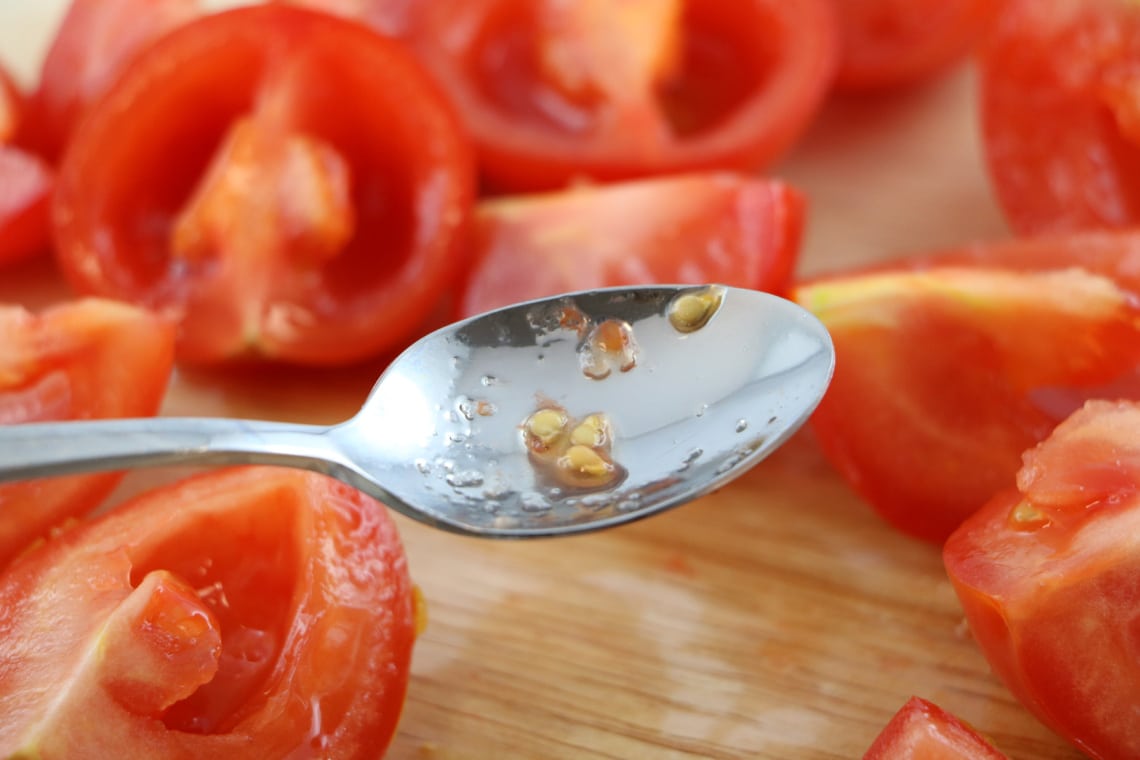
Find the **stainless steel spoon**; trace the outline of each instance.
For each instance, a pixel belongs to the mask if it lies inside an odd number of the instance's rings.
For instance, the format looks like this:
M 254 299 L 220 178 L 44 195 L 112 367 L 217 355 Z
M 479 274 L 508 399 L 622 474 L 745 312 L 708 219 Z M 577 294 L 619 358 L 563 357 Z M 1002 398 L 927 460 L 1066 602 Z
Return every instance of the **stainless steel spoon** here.
M 712 285 L 602 289 L 519 304 L 462 321 L 427 335 L 400 355 L 381 376 L 360 412 L 344 423 L 326 427 L 241 419 L 163 418 L 0 425 L 0 481 L 159 465 L 275 464 L 316 470 L 347 482 L 413 519 L 450 531 L 491 538 L 535 537 L 577 533 L 620 524 L 693 500 L 739 476 L 777 448 L 807 419 L 829 385 L 835 358 L 829 334 L 811 314 L 787 300 L 755 291 Z

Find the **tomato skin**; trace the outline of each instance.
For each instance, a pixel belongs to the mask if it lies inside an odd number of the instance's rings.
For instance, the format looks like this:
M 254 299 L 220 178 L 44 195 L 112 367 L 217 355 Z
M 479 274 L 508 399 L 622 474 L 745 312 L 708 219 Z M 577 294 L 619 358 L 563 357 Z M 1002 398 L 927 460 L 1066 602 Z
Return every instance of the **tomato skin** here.
M 786 184 L 725 173 L 708 173 L 642 180 L 533 195 L 484 200 L 478 207 L 473 226 L 474 264 L 459 305 L 463 317 L 511 303 L 575 290 L 648 283 L 718 283 L 781 293 L 788 287 L 798 255 L 805 215 L 805 200 L 799 192 Z
M 1060 424 L 1049 438 L 1028 451 L 1015 488 L 1001 492 L 947 540 L 943 552 L 946 568 L 964 610 L 973 636 L 993 669 L 1018 699 L 1044 723 L 1093 758 L 1126 758 L 1140 755 L 1140 725 L 1134 715 L 1140 699 L 1140 671 L 1135 654 L 1139 642 L 1135 617 L 1140 601 L 1140 555 L 1135 540 L 1140 524 L 1140 407 L 1135 401 L 1091 401 Z
M 414 637 L 414 601 L 406 560 L 394 523 L 379 503 L 325 476 L 273 468 L 244 468 L 211 472 L 143 494 L 97 520 L 67 530 L 14 563 L 0 579 L 0 641 L 5 667 L 0 673 L 0 749 L 6 757 L 22 750 L 43 758 L 69 757 L 267 758 L 272 757 L 374 758 L 382 755 L 394 731 L 403 704 Z
M 605 181 L 711 169 L 752 170 L 769 164 L 791 147 L 814 117 L 831 84 L 838 53 L 838 31 L 831 6 L 818 0 L 788 3 L 771 0 L 684 2 L 679 21 L 679 49 L 668 63 L 653 55 L 647 56 L 660 70 L 630 74 L 636 86 L 606 88 L 606 72 L 580 71 L 567 63 L 566 82 L 553 82 L 549 58 L 594 60 L 600 47 L 611 53 L 600 39 L 617 21 L 606 19 L 605 3 L 595 4 L 599 14 L 546 32 L 539 19 L 558 3 L 514 0 L 453 0 L 410 11 L 402 0 L 376 0 L 356 4 L 363 20 L 405 36 L 456 103 L 477 146 L 486 186 L 496 193 L 554 189 L 585 177 Z M 628 62 L 618 56 L 609 71 L 626 71 Z M 629 50 L 640 51 L 632 42 L 642 37 L 631 32 Z M 619 4 L 608 4 L 611 15 L 619 13 Z
M 841 54 L 835 84 L 838 90 L 854 93 L 888 90 L 922 83 L 964 59 L 979 42 L 1003 0 L 956 0 L 937 2 L 917 2 L 913 0 L 832 0 L 840 20 Z
M 206 16 L 177 28 L 134 59 L 117 83 L 88 113 L 62 162 L 53 208 L 58 260 L 77 291 L 131 300 L 172 316 L 180 325 L 178 357 L 199 364 L 249 358 L 322 365 L 346 364 L 401 348 L 421 333 L 423 323 L 457 284 L 464 268 L 463 233 L 475 194 L 474 158 L 455 114 L 417 63 L 397 44 L 351 21 L 283 5 L 259 5 Z
M 1140 61 L 1140 7 L 1124 0 L 1010 0 L 985 46 L 980 62 L 980 105 L 986 162 L 996 195 L 1011 227 L 1023 235 L 1135 226 L 1140 218 L 1140 102 L 1137 66 Z
M 1056 424 L 1087 399 L 1104 395 L 1140 398 L 1140 336 L 1136 262 L 1140 244 L 1138 235 L 1106 235 L 1047 241 L 1028 240 L 909 258 L 856 273 L 830 275 L 796 286 L 792 297 L 816 313 L 830 330 L 836 346 L 837 368 L 831 387 L 810 421 L 824 452 L 852 487 L 895 528 L 918 538 L 938 544 L 997 491 L 1009 485 L 1024 450 L 1046 437 Z
M 864 755 L 864 760 L 1002 760 L 1007 757 L 971 727 L 935 704 L 920 697 L 912 696 L 897 712 Z
M 16 306 L 0 306 L 0 424 L 63 420 L 150 416 L 157 413 L 166 391 L 173 365 L 174 329 L 170 323 L 131 305 L 93 299 L 84 299 L 53 306 L 36 315 Z M 6 517 L 0 524 L 0 566 L 60 522 L 93 511 L 121 479 L 119 473 L 84 475 L 0 484 L 0 509 Z
M 198 0 L 71 0 L 42 63 L 38 83 L 30 98 L 28 114 L 20 134 L 20 142 L 52 162 L 58 161 L 70 134 L 88 106 L 105 92 L 130 59 L 163 33 L 203 13 Z

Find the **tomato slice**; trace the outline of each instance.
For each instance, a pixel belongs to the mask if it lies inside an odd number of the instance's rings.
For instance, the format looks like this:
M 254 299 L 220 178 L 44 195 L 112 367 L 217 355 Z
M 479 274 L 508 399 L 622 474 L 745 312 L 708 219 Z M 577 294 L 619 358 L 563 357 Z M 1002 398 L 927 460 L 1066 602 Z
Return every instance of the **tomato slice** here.
M 397 529 L 380 503 L 325 476 L 275 468 L 244 468 L 212 472 L 150 491 L 94 521 L 71 528 L 20 558 L 0 579 L 0 608 L 3 612 L 0 749 L 5 756 L 78 757 L 379 757 L 392 737 L 403 704 L 415 631 L 415 601 Z
M 77 419 L 150 416 L 157 413 L 168 384 L 173 360 L 174 326 L 139 308 L 115 302 L 87 299 L 61 304 L 36 315 L 16 306 L 0 306 L 0 424 Z M 93 510 L 108 495 L 119 479 L 118 474 L 96 474 L 4 484 L 0 486 L 0 565 L 61 521 Z
M 980 63 L 981 107 L 986 160 L 997 196 L 1012 228 L 1025 235 L 1089 229 L 1131 227 L 1140 222 L 1140 17 L 1140 6 L 1126 0 L 1010 0 L 985 48 Z
M 972 727 L 928 700 L 913 695 L 896 713 L 864 755 L 864 760 L 1004 760 L 1007 756 L 1002 753 Z
M 351 21 L 298 8 L 274 4 L 245 7 L 196 19 L 169 33 L 136 57 L 110 91 L 89 110 L 61 166 L 54 206 L 58 258 L 69 280 L 79 291 L 126 299 L 166 313 L 180 323 L 178 356 L 187 362 L 213 362 L 250 356 L 308 364 L 343 364 L 401 348 L 422 332 L 424 322 L 455 287 L 464 270 L 463 231 L 476 193 L 472 150 L 453 111 L 415 60 L 397 43 Z
M 9 143 L 15 136 L 23 119 L 26 106 L 23 95 L 10 75 L 0 66 L 0 266 L 46 251 L 50 240 L 49 216 L 50 198 L 54 182 L 53 172 L 44 161 L 28 152 Z
M 824 451 L 852 486 L 893 526 L 922 539 L 939 543 L 997 491 L 1010 485 L 1023 451 L 1049 434 L 1055 425 L 1087 399 L 1107 395 L 1140 398 L 1140 303 L 1137 299 L 1137 235 L 1119 235 L 1113 247 L 1103 236 L 1097 262 L 1086 266 L 1084 240 L 1030 241 L 910 259 L 861 273 L 838 274 L 797 286 L 792 297 L 817 314 L 831 332 L 837 351 L 836 376 L 811 421 Z
M 199 0 L 71 0 L 42 62 L 38 83 L 30 98 L 28 115 L 19 141 L 52 162 L 58 160 L 75 125 L 88 106 L 106 90 L 131 58 L 164 33 L 202 13 Z
M 460 110 L 477 145 L 488 186 L 499 191 L 553 189 L 581 176 L 607 180 L 708 169 L 753 169 L 770 163 L 794 143 L 815 115 L 830 86 L 838 53 L 838 34 L 831 5 L 823 0 L 704 0 L 635 0 L 631 2 L 543 0 L 442 0 L 410 9 L 404 0 L 367 0 L 354 4 L 361 17 L 385 31 L 403 34 L 435 73 Z
M 993 0 L 941 0 L 937 2 L 918 2 L 914 0 L 832 0 L 840 21 L 841 43 L 840 63 L 836 76 L 836 88 L 850 92 L 861 92 L 891 89 L 921 83 L 964 59 L 979 42 L 1001 3 Z
M 647 283 L 700 283 L 713 282 L 781 293 L 787 288 L 798 256 L 804 217 L 804 196 L 786 184 L 730 174 L 705 173 L 572 189 L 540 195 L 506 197 L 483 201 L 477 209 L 472 233 L 475 263 L 461 301 L 461 313 L 466 316 L 514 302 L 575 290 Z
M 1091 401 L 1060 424 L 1048 439 L 1027 452 L 1014 489 L 1007 489 L 961 526 L 945 543 L 944 560 L 974 637 L 996 673 L 1030 711 L 1092 758 L 1140 757 L 1140 725 L 1135 714 L 1140 698 L 1140 667 L 1135 654 L 1140 645 L 1140 628 L 1136 626 L 1137 590 L 1140 586 L 1140 555 L 1135 538 L 1140 528 L 1140 405 L 1134 401 Z

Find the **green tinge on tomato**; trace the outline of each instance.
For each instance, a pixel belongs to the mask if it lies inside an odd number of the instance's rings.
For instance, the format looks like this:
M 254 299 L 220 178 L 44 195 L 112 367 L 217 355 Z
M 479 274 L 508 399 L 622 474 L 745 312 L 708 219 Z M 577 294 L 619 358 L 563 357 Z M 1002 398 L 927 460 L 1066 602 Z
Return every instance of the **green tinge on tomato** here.
M 1082 270 L 1074 259 L 1072 266 L 1033 271 L 981 266 L 902 264 L 889 268 L 824 278 L 795 288 L 793 298 L 814 312 L 830 330 L 836 347 L 837 365 L 832 385 L 811 420 L 824 451 L 851 485 L 891 524 L 912 536 L 939 543 L 996 492 L 1012 484 L 1023 451 L 1048 435 L 1055 425 L 1083 401 L 1108 390 L 1140 398 L 1140 307 L 1134 294 L 1111 277 Z

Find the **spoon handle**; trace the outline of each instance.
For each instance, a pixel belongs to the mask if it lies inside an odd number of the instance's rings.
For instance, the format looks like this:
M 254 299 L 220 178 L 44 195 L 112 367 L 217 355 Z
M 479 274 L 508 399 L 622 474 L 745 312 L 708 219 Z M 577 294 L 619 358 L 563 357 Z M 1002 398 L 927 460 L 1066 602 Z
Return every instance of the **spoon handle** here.
M 275 464 L 325 471 L 343 458 L 325 435 L 330 429 L 322 426 L 220 418 L 140 418 L 0 425 L 0 482 L 96 471 L 119 470 L 137 467 L 177 465 Z

